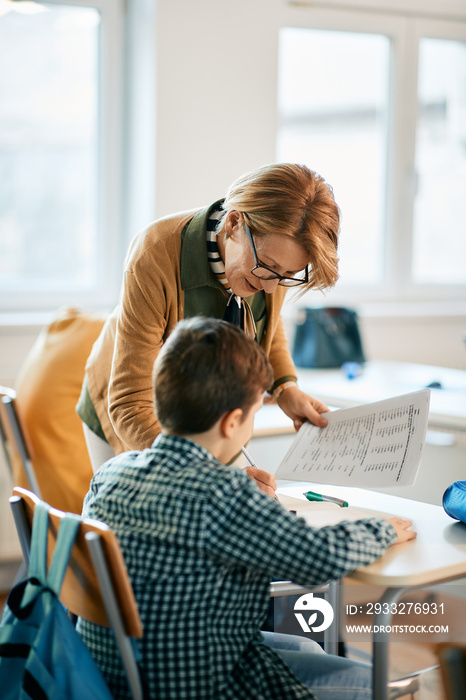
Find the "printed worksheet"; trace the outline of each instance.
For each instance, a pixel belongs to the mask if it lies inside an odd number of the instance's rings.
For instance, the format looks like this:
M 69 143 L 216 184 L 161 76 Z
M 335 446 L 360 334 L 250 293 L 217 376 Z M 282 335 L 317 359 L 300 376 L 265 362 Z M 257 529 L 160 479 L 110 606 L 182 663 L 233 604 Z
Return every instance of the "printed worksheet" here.
M 426 389 L 373 403 L 327 413 L 328 425 L 324 428 L 319 428 L 309 423 L 303 425 L 275 474 L 276 478 L 368 488 L 406 486 L 414 483 L 420 463 L 426 434 L 429 408 L 430 390 Z

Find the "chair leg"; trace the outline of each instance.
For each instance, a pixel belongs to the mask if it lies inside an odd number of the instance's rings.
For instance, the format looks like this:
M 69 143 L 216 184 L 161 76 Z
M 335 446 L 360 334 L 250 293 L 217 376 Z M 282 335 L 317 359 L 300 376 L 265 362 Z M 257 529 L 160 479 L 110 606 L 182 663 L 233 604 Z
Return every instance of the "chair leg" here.
M 340 581 L 330 581 L 328 584 L 328 589 L 326 595 L 326 599 L 331 606 L 334 612 L 334 620 L 331 626 L 324 631 L 324 650 L 328 653 L 338 656 L 339 644 L 340 616 Z
M 24 502 L 19 496 L 11 496 L 9 500 L 14 520 L 20 543 L 26 568 L 29 566 L 30 545 L 31 539 L 31 529 L 26 515 Z
M 94 531 L 85 535 L 101 591 L 107 614 L 114 632 L 123 663 L 129 682 L 132 695 L 134 700 L 143 700 L 143 693 L 138 665 L 137 665 L 131 640 L 124 629 L 112 583 L 109 575 L 100 537 Z

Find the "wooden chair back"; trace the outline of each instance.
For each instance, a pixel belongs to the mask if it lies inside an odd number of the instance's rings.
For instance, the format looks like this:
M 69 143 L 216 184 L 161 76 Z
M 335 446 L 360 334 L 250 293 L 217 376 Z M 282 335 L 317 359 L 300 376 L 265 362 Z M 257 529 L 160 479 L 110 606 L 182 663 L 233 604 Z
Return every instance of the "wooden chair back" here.
M 102 543 L 107 567 L 114 590 L 118 608 L 127 636 L 138 638 L 142 637 L 142 627 L 136 602 L 124 560 L 116 534 L 106 525 L 98 520 L 84 519 L 81 523 L 71 557 L 69 566 L 64 580 L 60 597 L 61 601 L 70 612 L 98 625 L 111 626 L 106 611 L 106 607 L 100 587 L 86 540 L 86 533 L 97 533 Z M 31 533 L 34 509 L 40 500 L 35 494 L 19 487 L 14 487 L 12 496 L 21 499 L 26 525 Z M 50 564 L 61 519 L 66 513 L 51 507 L 49 518 L 48 562 Z M 17 516 L 15 520 L 18 526 Z

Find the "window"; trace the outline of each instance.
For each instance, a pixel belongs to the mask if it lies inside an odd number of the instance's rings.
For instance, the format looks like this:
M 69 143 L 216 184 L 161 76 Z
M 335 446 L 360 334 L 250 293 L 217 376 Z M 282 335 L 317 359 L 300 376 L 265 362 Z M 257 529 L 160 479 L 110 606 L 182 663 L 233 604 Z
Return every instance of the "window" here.
M 281 28 L 279 42 L 277 159 L 304 162 L 319 173 L 332 185 L 342 212 L 340 255 L 340 280 L 333 295 L 351 293 L 354 299 L 422 300 L 464 298 L 466 287 L 466 61 L 466 22 L 451 22 L 381 14 L 299 10 L 295 25 Z
M 90 4 L 15 2 L 0 0 L 0 180 L 0 295 L 3 309 L 51 308 L 65 304 L 107 304 L 116 290 L 111 268 L 121 237 L 115 222 L 118 203 L 118 184 L 114 174 L 118 172 L 119 148 L 117 122 L 110 123 L 109 114 L 114 115 L 118 91 L 110 92 L 118 62 L 112 66 L 110 56 L 115 46 L 108 39 L 118 2 L 96 2 Z
M 366 282 L 376 282 L 383 275 L 383 227 L 388 118 L 389 42 L 386 36 L 308 29 L 288 28 L 281 31 L 280 39 L 279 114 L 278 159 L 306 163 L 324 177 L 332 186 L 343 216 L 344 226 L 341 241 L 341 278 L 348 282 L 357 281 L 361 273 L 360 264 L 364 258 Z M 367 198 L 366 181 L 368 172 L 372 173 L 371 198 Z
M 418 181 L 414 212 L 412 273 L 414 281 L 421 284 L 466 284 L 466 43 L 453 40 L 422 38 L 419 47 L 418 111 L 415 167 Z

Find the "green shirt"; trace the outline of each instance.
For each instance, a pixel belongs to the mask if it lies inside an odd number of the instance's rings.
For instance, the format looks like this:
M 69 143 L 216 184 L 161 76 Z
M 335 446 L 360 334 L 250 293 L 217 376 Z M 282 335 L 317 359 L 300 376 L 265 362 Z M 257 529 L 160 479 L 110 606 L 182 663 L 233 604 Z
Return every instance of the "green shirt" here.
M 185 293 L 184 306 L 184 317 L 188 318 L 199 315 L 222 319 L 226 308 L 228 296 L 221 284 L 213 275 L 207 258 L 206 237 L 206 227 L 210 212 L 221 204 L 222 200 L 218 200 L 208 210 L 204 209 L 197 213 L 185 228 L 182 234 L 181 263 L 181 285 Z M 251 308 L 256 325 L 257 341 L 261 342 L 266 323 L 266 303 L 264 290 L 245 298 Z

